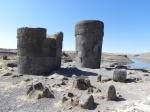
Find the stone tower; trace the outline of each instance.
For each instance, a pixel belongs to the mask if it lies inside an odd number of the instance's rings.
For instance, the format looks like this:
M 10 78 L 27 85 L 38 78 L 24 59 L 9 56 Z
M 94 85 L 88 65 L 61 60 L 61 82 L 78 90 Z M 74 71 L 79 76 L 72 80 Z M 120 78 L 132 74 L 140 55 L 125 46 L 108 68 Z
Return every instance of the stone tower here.
M 77 67 L 82 67 L 96 69 L 96 68 L 100 68 L 101 56 L 102 48 L 102 44 L 104 33 L 104 26 L 103 22 L 96 20 L 85 20 L 78 22 L 75 26 L 75 30 L 76 46 L 76 63 Z
M 46 29 L 44 28 L 32 28 L 24 27 L 22 28 L 18 28 L 17 31 L 17 42 L 18 66 L 18 72 L 21 74 L 27 74 L 44 75 L 50 73 L 51 71 L 55 69 L 59 69 L 61 64 L 62 45 L 63 38 L 63 34 L 64 33 L 60 32 L 54 35 L 47 37 L 46 36 Z

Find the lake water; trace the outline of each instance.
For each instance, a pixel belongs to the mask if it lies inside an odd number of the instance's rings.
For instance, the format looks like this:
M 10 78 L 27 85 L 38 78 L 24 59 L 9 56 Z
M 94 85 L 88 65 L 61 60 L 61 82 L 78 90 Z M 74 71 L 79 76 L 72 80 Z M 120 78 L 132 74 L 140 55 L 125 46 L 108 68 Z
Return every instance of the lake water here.
M 126 64 L 132 67 L 133 68 L 150 68 L 150 61 L 137 59 L 133 58 L 130 60 L 134 61 L 134 63 Z

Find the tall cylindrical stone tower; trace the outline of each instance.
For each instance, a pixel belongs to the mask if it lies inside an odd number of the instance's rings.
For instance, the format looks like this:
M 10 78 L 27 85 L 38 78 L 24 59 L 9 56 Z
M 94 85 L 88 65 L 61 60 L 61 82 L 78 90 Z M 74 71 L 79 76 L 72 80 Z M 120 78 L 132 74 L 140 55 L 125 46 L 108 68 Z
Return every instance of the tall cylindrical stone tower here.
M 104 33 L 104 26 L 103 22 L 96 20 L 85 20 L 78 22 L 75 26 L 75 30 L 76 46 L 76 63 L 77 67 L 82 67 L 96 69 L 96 68 L 100 68 L 101 56 L 102 48 L 102 44 Z
M 25 27 L 21 28 L 18 28 L 17 31 L 17 45 L 18 63 L 18 72 L 21 74 L 27 74 L 44 75 L 50 73 L 51 71 L 55 69 L 59 69 L 61 64 L 62 43 L 63 39 L 63 33 L 61 32 L 57 34 L 56 33 L 53 37 L 47 38 L 46 37 L 46 29 L 44 28 L 32 28 Z

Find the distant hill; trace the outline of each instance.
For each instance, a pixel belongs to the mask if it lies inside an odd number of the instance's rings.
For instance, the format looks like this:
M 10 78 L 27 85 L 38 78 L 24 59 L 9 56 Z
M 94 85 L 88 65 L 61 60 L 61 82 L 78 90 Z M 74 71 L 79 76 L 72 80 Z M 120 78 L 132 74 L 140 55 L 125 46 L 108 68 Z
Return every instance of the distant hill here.
M 146 59 L 150 60 L 150 52 L 146 53 L 144 53 L 133 55 L 133 58 L 137 58 Z

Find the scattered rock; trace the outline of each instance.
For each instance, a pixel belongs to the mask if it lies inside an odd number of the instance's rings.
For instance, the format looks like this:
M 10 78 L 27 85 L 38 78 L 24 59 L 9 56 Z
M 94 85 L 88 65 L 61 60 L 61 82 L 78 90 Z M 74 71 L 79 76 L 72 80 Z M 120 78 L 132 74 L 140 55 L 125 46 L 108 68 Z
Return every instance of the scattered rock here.
M 63 97 L 62 100 L 63 103 L 69 100 L 65 97 Z
M 137 81 L 142 81 L 142 78 L 141 77 L 137 77 L 136 80 Z
M 13 75 L 12 78 L 24 76 L 22 74 L 20 75 Z
M 54 96 L 50 90 L 46 87 L 45 87 L 42 92 L 41 95 L 40 93 L 38 99 L 43 98 L 54 98 Z
M 76 78 L 73 82 L 72 88 L 73 87 L 77 88 L 81 90 L 85 90 L 89 88 L 91 85 L 90 80 L 88 79 L 83 79 L 85 78 L 81 79 L 83 78 L 80 79 L 79 77 L 77 80 Z
M 92 95 L 84 94 L 86 95 L 82 95 L 79 101 L 80 106 L 85 109 L 89 109 L 90 110 L 94 108 L 94 99 Z
M 23 81 L 27 82 L 33 80 L 33 79 L 28 78 Z
M 63 80 L 60 85 L 66 85 L 66 84 Z
M 113 74 L 113 81 L 125 82 L 124 81 L 126 80 L 127 74 L 126 70 L 121 70 L 117 69 L 119 70 L 115 70 Z
M 70 92 L 66 95 L 69 97 L 74 97 L 73 93 L 70 93 Z
M 150 71 L 143 69 L 140 70 L 143 72 L 148 73 Z
M 32 91 L 34 90 L 33 86 L 30 85 L 25 88 L 27 89 L 25 94 L 27 95 Z
M 127 66 L 119 65 L 114 68 L 116 69 L 128 69 Z
M 94 91 L 92 87 L 89 87 L 88 90 L 88 94 L 95 92 Z
M 100 82 L 101 80 L 102 75 L 100 74 L 98 74 L 97 77 L 97 82 Z
M 43 83 L 38 83 L 34 85 L 34 88 L 37 90 L 41 90 L 41 92 L 44 88 L 42 84 Z
M 8 59 L 7 56 L 3 56 L 3 60 L 7 60 Z
M 134 73 L 130 72 L 127 74 L 130 75 Z
M 106 96 L 107 100 L 115 100 L 116 98 L 116 90 L 114 86 L 112 85 L 110 85 L 108 89 L 107 94 Z
M 5 73 L 1 76 L 11 76 L 13 74 L 11 73 Z
M 12 63 L 7 63 L 7 67 L 17 67 L 17 62 L 10 62 Z
M 91 85 L 90 79 L 86 78 L 85 81 L 86 86 L 90 87 Z
M 30 99 L 34 99 L 47 98 L 54 98 L 54 94 L 53 96 L 52 91 L 48 90 L 50 89 L 46 87 L 43 87 L 42 83 L 36 83 L 38 84 L 32 85 L 27 86 L 26 94 L 24 95 L 27 95 Z
M 98 93 L 101 92 L 100 88 L 99 90 L 98 88 L 96 92 Z
M 143 74 L 143 76 L 149 76 L 149 74 Z
M 65 75 L 62 79 L 62 82 L 64 80 L 68 80 L 68 79 Z
M 62 86 L 59 84 L 55 84 L 53 85 L 51 86 L 53 87 L 57 87 L 55 88 L 60 87 Z

